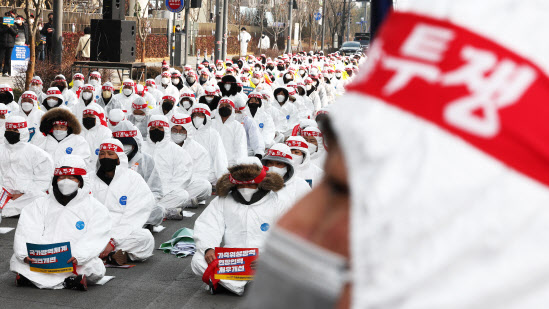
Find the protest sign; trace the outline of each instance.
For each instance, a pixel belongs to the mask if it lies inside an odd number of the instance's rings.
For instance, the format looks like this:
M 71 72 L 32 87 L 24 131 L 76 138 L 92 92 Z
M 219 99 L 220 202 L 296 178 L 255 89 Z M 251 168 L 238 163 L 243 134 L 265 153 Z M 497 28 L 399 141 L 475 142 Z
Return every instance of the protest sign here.
M 27 243 L 28 257 L 35 260 L 35 263 L 30 263 L 30 270 L 35 272 L 52 273 L 58 273 L 73 272 L 73 264 L 67 264 L 67 261 L 71 259 L 72 255 L 71 253 L 70 242 L 63 242 L 65 243 L 47 244 L 37 244 Z
M 215 255 L 219 262 L 214 277 L 215 279 L 238 280 L 253 280 L 254 272 L 251 267 L 251 263 L 257 259 L 258 253 L 258 248 L 227 248 L 215 247 Z

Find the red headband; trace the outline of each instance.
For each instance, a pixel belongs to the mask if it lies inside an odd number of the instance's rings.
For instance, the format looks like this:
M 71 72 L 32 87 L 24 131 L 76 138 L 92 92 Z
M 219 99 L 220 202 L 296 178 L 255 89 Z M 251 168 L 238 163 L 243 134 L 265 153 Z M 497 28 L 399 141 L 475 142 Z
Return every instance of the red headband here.
M 130 86 L 134 87 L 135 85 L 135 83 L 133 82 L 125 82 L 124 81 L 123 86 Z
M 222 99 L 219 101 L 219 105 L 223 104 L 224 103 L 230 104 L 234 109 L 235 107 L 235 105 L 233 101 L 228 99 Z
M 98 112 L 92 109 L 86 109 L 83 111 L 83 115 L 87 115 L 91 114 L 96 116 L 100 118 L 101 116 Z
M 175 118 L 175 116 L 172 116 L 171 121 L 174 124 L 179 125 L 191 123 L 192 121 L 191 117 L 187 117 L 179 119 Z
M 14 90 L 10 87 L 2 87 L 1 89 L 0 87 L 0 92 L 8 91 L 11 92 Z
M 42 85 L 43 85 L 43 82 L 39 79 L 34 79 L 34 77 L 31 81 L 31 83 L 36 83 Z
M 173 96 L 169 95 L 166 95 L 162 97 L 162 100 L 169 100 L 175 102 L 176 100 Z
M 169 124 L 167 122 L 160 120 L 157 120 L 149 122 L 148 127 L 154 126 L 157 127 L 169 127 Z
M 56 168 L 54 171 L 54 176 L 60 176 L 71 175 L 75 176 L 78 175 L 80 176 L 87 175 L 87 173 L 85 169 L 79 168 L 74 168 L 71 167 L 67 168 Z
M 48 90 L 47 93 L 47 95 L 60 95 L 63 93 L 59 90 Z
M 7 130 L 8 129 L 14 129 L 27 128 L 27 122 L 12 123 L 6 122 L 5 126 Z
M 117 152 L 123 152 L 123 149 L 117 145 L 116 144 L 108 143 L 104 143 L 100 145 L 100 150 L 109 150 Z
M 73 79 L 80 78 L 84 79 L 84 75 L 80 73 L 76 73 L 73 77 Z
M 240 181 L 233 178 L 231 174 L 229 174 L 229 179 L 231 183 L 236 184 L 258 184 L 262 182 L 266 176 L 266 174 L 269 169 L 268 167 L 264 166 L 260 173 L 257 177 L 252 180 L 246 181 Z
M 37 100 L 37 96 L 31 93 L 23 93 L 21 97 L 24 99 L 26 98 L 31 99 L 36 101 Z
M 128 137 L 136 137 L 137 135 L 137 131 L 135 130 L 131 130 L 133 131 L 121 131 L 113 132 L 112 136 L 115 137 L 119 138 Z
M 195 98 L 195 94 L 193 93 L 182 93 L 180 97 L 190 97 Z
M 322 133 L 313 131 L 303 131 L 302 134 L 302 136 L 309 136 L 318 137 L 322 137 Z
M 110 86 L 102 86 L 102 90 L 107 90 L 114 91 L 114 87 Z
M 291 148 L 295 147 L 299 147 L 303 148 L 308 149 L 308 145 L 307 144 L 302 142 L 303 141 L 293 140 L 287 140 L 286 143 L 287 146 Z
M 6 109 L 4 110 L 0 110 L 0 115 L 4 115 L 8 114 L 8 110 Z
M 202 113 L 206 115 L 211 117 L 211 115 L 210 111 L 207 110 L 203 108 L 194 108 L 192 111 L 193 115 L 195 113 Z
M 63 125 L 67 126 L 68 124 L 68 122 L 67 121 L 63 121 L 59 120 L 54 122 L 53 121 L 53 125 Z
M 148 107 L 148 104 L 139 105 L 135 103 L 132 103 L 132 108 L 138 110 L 144 109 Z
M 248 96 L 248 98 L 254 98 L 263 99 L 262 95 L 259 93 L 250 93 Z
M 267 153 L 267 156 L 272 156 L 286 158 L 291 160 L 292 158 L 293 160 L 292 156 L 285 153 L 279 150 L 271 149 L 269 149 Z

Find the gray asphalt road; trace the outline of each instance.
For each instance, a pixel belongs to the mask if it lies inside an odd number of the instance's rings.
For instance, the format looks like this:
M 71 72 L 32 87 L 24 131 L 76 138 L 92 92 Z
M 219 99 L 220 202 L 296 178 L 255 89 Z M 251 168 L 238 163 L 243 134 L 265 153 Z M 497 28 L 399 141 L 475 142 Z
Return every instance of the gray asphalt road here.
M 40 290 L 36 288 L 26 287 L 17 288 L 14 284 L 14 274 L 9 271 L 9 260 L 13 252 L 12 247 L 13 243 L 14 231 L 7 234 L 0 234 L 0 308 L 95 308 L 182 308 L 186 309 L 195 308 L 241 308 L 242 298 L 231 294 L 225 294 L 211 295 L 206 291 L 200 278 L 194 275 L 190 267 L 191 257 L 180 259 L 156 249 L 154 256 L 142 263 L 136 263 L 136 267 L 129 269 L 107 269 L 107 275 L 117 277 L 103 286 L 91 286 L 87 292 L 68 290 Z M 159 233 L 154 233 L 157 248 L 161 243 L 170 239 L 172 234 L 182 227 L 192 228 L 195 220 L 204 208 L 202 205 L 200 209 L 190 210 L 197 213 L 191 218 L 186 218 L 182 221 L 166 221 L 162 224 L 167 228 Z M 2 219 L 0 227 L 16 227 L 18 219 Z

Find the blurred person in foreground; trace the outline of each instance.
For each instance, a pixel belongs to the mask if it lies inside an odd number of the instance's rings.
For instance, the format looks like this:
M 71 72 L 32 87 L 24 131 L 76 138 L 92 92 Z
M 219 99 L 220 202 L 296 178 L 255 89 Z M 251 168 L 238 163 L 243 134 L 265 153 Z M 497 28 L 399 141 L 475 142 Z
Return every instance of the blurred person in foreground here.
M 549 208 L 549 173 L 547 140 L 549 107 L 545 102 L 549 94 L 546 30 L 549 23 L 542 12 L 549 10 L 549 2 L 529 0 L 518 3 L 510 0 L 484 1 L 479 11 L 478 1 L 418 0 L 407 2 L 404 12 L 392 13 L 370 50 L 370 58 L 348 87 L 345 99 L 332 109 L 331 126 L 322 128 L 329 151 L 325 164 L 326 177 L 310 194 L 295 205 L 273 228 L 259 261 L 255 282 L 248 294 L 250 308 L 545 308 L 549 302 Z M 508 36 L 526 32 L 530 34 L 509 42 Z

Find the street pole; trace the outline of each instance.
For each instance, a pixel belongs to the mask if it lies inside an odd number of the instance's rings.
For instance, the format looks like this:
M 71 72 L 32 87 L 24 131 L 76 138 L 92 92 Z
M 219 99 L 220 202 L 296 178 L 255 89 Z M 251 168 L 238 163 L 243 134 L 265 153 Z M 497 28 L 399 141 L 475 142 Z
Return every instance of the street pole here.
M 260 20 L 261 26 L 261 36 L 263 35 L 264 27 L 263 20 L 264 22 L 264 5 L 263 0 L 261 0 L 261 22 Z M 262 45 L 261 43 L 262 37 L 260 37 L 259 42 L 259 52 L 261 55 L 262 51 Z
M 223 14 L 222 4 L 222 0 L 216 0 L 216 21 L 215 42 L 215 61 L 220 60 L 220 58 L 223 62 L 225 60 L 222 56 L 222 37 L 223 25 L 222 18 L 223 20 L 222 12 Z
M 53 59 L 55 64 L 61 65 L 62 61 L 62 54 L 63 48 L 62 43 L 63 39 L 62 37 L 63 5 L 63 0 L 54 0 L 53 5 L 53 10 L 54 16 L 53 21 L 54 25 L 53 38 L 53 47 L 52 45 L 53 53 Z
M 324 51 L 325 43 L 325 27 L 326 19 L 325 21 L 326 11 L 326 1 L 328 0 L 322 0 L 322 19 L 321 38 L 321 50 Z
M 341 28 L 341 32 L 339 38 L 339 46 L 340 48 L 343 43 L 345 34 L 346 18 L 345 19 L 346 13 L 346 0 L 343 0 L 343 6 L 342 17 L 341 24 L 342 22 Z
M 222 55 L 223 59 L 227 59 L 227 52 L 228 32 L 228 11 L 229 9 L 228 0 L 224 0 L 223 7 L 223 36 Z
M 188 60 L 189 42 L 189 37 L 190 39 L 189 33 L 191 32 L 190 27 L 189 19 L 190 7 L 190 1 L 188 0 L 185 3 L 185 39 L 184 58 L 183 65 L 187 65 Z
M 177 13 L 173 12 L 172 17 L 172 23 L 170 29 L 170 36 L 171 40 L 170 49 L 170 66 L 173 67 L 175 66 L 175 59 L 174 55 L 175 49 L 175 33 L 174 31 L 176 19 L 176 14 Z
M 349 41 L 351 40 L 350 36 L 351 22 L 351 2 L 349 2 L 348 8 L 347 21 L 348 25 L 347 30 L 347 41 Z
M 288 7 L 289 14 L 288 19 L 289 26 L 288 27 L 287 46 L 286 52 L 287 54 L 291 53 L 292 49 L 291 43 L 292 27 L 292 12 L 293 0 L 289 0 L 288 3 L 289 6 Z

